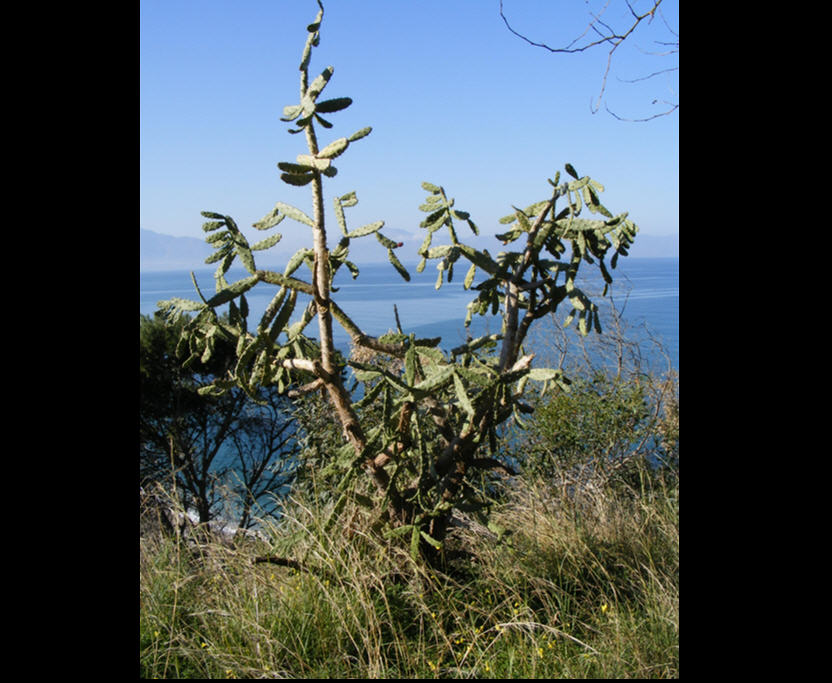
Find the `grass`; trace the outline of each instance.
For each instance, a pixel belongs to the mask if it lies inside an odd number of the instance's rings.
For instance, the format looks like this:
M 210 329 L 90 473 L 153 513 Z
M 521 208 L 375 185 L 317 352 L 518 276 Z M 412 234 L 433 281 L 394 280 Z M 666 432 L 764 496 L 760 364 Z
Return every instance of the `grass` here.
M 439 573 L 416 565 L 406 552 L 365 534 L 361 510 L 344 509 L 331 527 L 327 527 L 328 511 L 303 500 L 293 500 L 280 524 L 267 528 L 269 541 L 232 549 L 215 543 L 196 548 L 174 537 L 142 538 L 140 638 L 141 676 L 153 678 L 678 678 L 678 482 L 669 489 L 654 483 L 636 495 L 603 491 L 570 498 L 544 483 L 518 481 L 494 515 L 500 525 L 513 531 L 500 543 L 463 531 L 453 541 L 470 551 L 470 558 Z M 252 563 L 256 554 L 276 554 L 325 570 L 308 573 L 277 565 Z

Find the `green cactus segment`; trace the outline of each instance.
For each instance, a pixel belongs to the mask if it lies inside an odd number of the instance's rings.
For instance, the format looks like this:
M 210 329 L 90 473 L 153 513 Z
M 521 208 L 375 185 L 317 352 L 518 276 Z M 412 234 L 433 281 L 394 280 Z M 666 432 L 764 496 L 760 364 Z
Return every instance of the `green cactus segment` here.
M 342 206 L 347 207 L 351 207 L 357 205 L 358 201 L 357 196 L 355 191 L 352 191 L 338 198 L 338 200 Z
M 462 408 L 469 416 L 474 417 L 474 408 L 470 400 L 465 386 L 458 372 L 454 372 L 453 379 L 457 401 Z
M 273 344 L 280 332 L 284 331 L 288 323 L 295 308 L 297 299 L 297 290 L 292 289 L 290 294 L 286 303 L 280 311 L 269 331 L 269 338 Z
M 464 289 L 466 290 L 470 289 L 474 279 L 476 272 L 476 264 L 472 263 L 467 272 L 463 284 Z
M 256 243 L 250 247 L 252 251 L 256 251 L 268 249 L 275 245 L 282 239 L 282 235 L 279 233 L 275 233 L 275 234 L 267 238 Z
M 423 394 L 427 394 L 433 391 L 437 391 L 452 380 L 454 370 L 454 366 L 444 366 L 432 373 L 422 381 L 413 387 L 413 389 Z
M 312 172 L 314 168 L 307 164 L 294 163 L 288 162 L 279 162 L 277 165 L 280 170 L 288 174 L 301 176 Z
M 305 168 L 307 172 L 311 170 L 326 173 L 331 167 L 331 160 L 328 158 L 319 158 L 315 156 L 302 154 L 297 156 L 297 163 L 301 168 Z
M 348 233 L 347 236 L 352 239 L 376 233 L 384 225 L 384 221 L 376 221 L 376 222 L 368 224 Z
M 297 104 L 299 105 L 291 105 L 284 107 L 283 112 L 283 116 L 280 120 L 287 122 L 290 122 L 298 118 L 303 111 L 303 105 Z
M 423 181 L 424 199 L 419 205 L 425 236 L 418 249 L 420 273 L 431 260 L 437 268 L 436 289 L 453 280 L 460 259 L 465 259 L 464 290 L 473 292 L 466 309 L 465 326 L 469 326 L 474 315 L 500 315 L 500 333 L 481 336 L 444 353 L 438 339 L 418 339 L 404 332 L 395 309 L 396 332 L 376 338 L 368 337 L 336 303 L 333 282 L 342 265 L 357 278 L 359 270 L 349 259 L 351 240 L 373 235 L 386 251 L 391 265 L 407 281 L 411 276 L 396 255 L 402 244 L 382 234 L 383 220 L 348 229 L 345 211 L 359 202 L 354 191 L 334 198 L 335 217 L 341 232 L 334 247 L 315 239 L 314 248 L 302 247 L 287 262 L 283 273 L 256 269 L 253 254 L 271 248 L 283 238 L 277 232 L 250 245 L 229 215 L 203 211 L 205 239 L 214 252 L 205 262 L 216 263 L 216 294 L 206 300 L 194 281 L 200 302 L 173 298 L 158 304 L 170 318 L 187 318 L 176 349 L 188 365 L 211 358 L 219 338 L 236 344 L 236 364 L 230 374 L 199 391 L 216 396 L 236 386 L 258 402 L 261 386 L 274 385 L 282 392 L 313 381 L 323 382 L 349 438 L 333 450 L 321 476 L 341 476 L 329 525 L 349 499 L 383 514 L 377 526 L 389 540 L 409 547 L 414 558 L 442 550 L 448 516 L 455 509 L 476 514 L 487 524 L 488 501 L 477 495 L 465 477 L 505 466 L 496 459 L 499 427 L 509 419 L 522 426 L 521 418 L 533 409 L 523 399 L 525 390 L 569 389 L 569 380 L 557 369 L 531 367 L 532 358 L 522 351 L 531 323 L 556 312 L 562 302 L 569 311 L 563 326 L 576 323 L 577 334 L 601 333 L 599 309 L 575 283 L 582 264 L 597 264 L 607 289 L 619 256 L 626 256 L 639 228 L 623 214 L 613 215 L 600 201 L 604 186 L 566 164 L 563 184 L 560 171 L 548 180 L 547 196 L 498 220 L 504 231 L 496 236 L 508 247 L 495 255 L 466 244 L 459 223 L 466 222 L 474 236 L 480 233 L 469 212 L 457 207 L 441 185 Z M 311 50 L 319 45 L 323 7 L 319 0 L 319 13 L 308 29 L 300 65 L 300 102 L 283 108 L 281 120 L 291 123 L 289 133 L 307 132 L 307 149 L 292 162 L 277 163 L 281 180 L 296 187 L 313 183 L 314 216 L 323 216 L 321 182 L 338 173 L 332 162 L 373 130 L 368 126 L 319 148 L 315 128 L 334 126 L 322 117 L 351 107 L 351 97 L 320 99 L 335 70 L 328 66 L 309 84 Z M 341 380 L 339 367 L 323 369 L 322 345 L 304 335 L 304 330 L 317 315 L 330 315 L 348 332 L 355 345 L 379 355 L 369 361 L 347 360 L 356 388 L 363 385 L 363 398 L 355 401 Z M 253 228 L 264 232 L 288 218 L 314 229 L 316 239 L 326 233 L 304 211 L 279 201 Z M 253 333 L 248 331 L 249 291 L 261 281 L 277 288 Z M 355 489 L 355 476 L 367 469 L 379 491 L 371 496 Z M 225 275 L 236 258 L 251 275 L 229 284 Z M 388 456 L 382 466 L 365 467 L 382 452 Z M 221 322 L 216 307 L 228 304 L 228 322 Z M 308 268 L 313 280 L 301 279 L 296 272 Z M 322 263 L 329 266 L 326 282 L 320 281 Z M 306 303 L 298 309 L 300 294 Z
M 279 208 L 275 208 L 264 216 L 261 220 L 254 223 L 251 225 L 256 229 L 262 231 L 267 230 L 279 224 L 285 218 L 285 214 L 281 214 Z
M 202 303 L 177 297 L 166 300 L 161 300 L 157 302 L 157 307 L 165 311 L 186 312 L 202 310 L 204 304 Z
M 250 248 L 246 245 L 238 245 L 237 252 L 240 260 L 248 272 L 254 275 L 256 267 Z
M 314 253 L 312 249 L 306 248 L 301 248 L 290 258 L 285 269 L 284 274 L 285 278 L 291 276 L 302 264 L 306 260 L 311 260 Z
M 319 96 L 331 78 L 334 72 L 334 67 L 328 66 L 320 75 L 316 77 L 306 90 L 305 99 L 313 101 Z
M 229 231 L 225 231 L 221 232 L 214 232 L 214 234 L 210 235 L 205 238 L 205 241 L 210 244 L 215 244 L 219 242 L 225 242 L 231 234 Z
M 377 231 L 373 231 L 377 240 L 386 248 L 390 250 L 398 248 L 399 243 L 392 240 L 383 235 Z
M 208 232 L 214 231 L 220 228 L 225 226 L 225 221 L 213 221 L 211 222 L 207 222 L 203 224 L 203 231 Z
M 316 111 L 319 113 L 334 113 L 345 109 L 352 104 L 352 99 L 348 97 L 343 97 L 339 98 L 336 98 L 316 103 Z
M 210 384 L 196 390 L 199 395 L 220 396 L 226 393 L 229 389 L 233 389 L 236 385 L 236 381 L 232 380 L 216 379 Z
M 348 239 L 348 232 L 346 222 L 345 213 L 343 209 L 344 205 L 342 202 L 341 198 L 336 197 L 334 200 L 334 207 L 336 219 L 344 237 Z
M 305 224 L 310 227 L 315 227 L 314 221 L 302 211 L 296 208 L 282 202 L 277 202 L 274 208 L 281 211 L 288 217 L 294 220 Z
M 322 149 L 316 156 L 321 159 L 330 159 L 335 158 L 342 154 L 346 150 L 350 142 L 346 137 L 340 138 L 334 141 Z
M 389 260 L 396 270 L 401 276 L 405 281 L 410 281 L 410 277 L 409 273 L 397 257 L 392 249 L 387 250 Z
M 208 300 L 207 305 L 213 308 L 227 302 L 252 288 L 260 279 L 258 275 L 254 275 L 243 279 L 224 289 Z
M 372 127 L 367 127 L 363 128 L 353 134 L 348 138 L 349 142 L 354 142 L 367 136 L 372 131 Z
M 311 182 L 314 178 L 314 174 L 299 174 L 283 173 L 280 177 L 285 183 L 295 186 L 304 186 Z

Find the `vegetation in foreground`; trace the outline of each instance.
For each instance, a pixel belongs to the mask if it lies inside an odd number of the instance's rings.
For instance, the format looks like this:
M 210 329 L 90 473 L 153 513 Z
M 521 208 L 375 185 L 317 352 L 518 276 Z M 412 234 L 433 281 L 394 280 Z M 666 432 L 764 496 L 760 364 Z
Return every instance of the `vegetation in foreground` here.
M 322 507 L 303 492 L 287 502 L 281 522 L 267 525 L 265 539 L 231 547 L 218 543 L 194 544 L 171 535 L 145 536 L 141 549 L 140 674 L 147 678 L 500 678 L 670 678 L 679 676 L 678 637 L 679 612 L 678 477 L 668 470 L 639 469 L 636 488 L 617 479 L 615 484 L 573 492 L 539 478 L 519 485 L 505 484 L 492 518 L 508 532 L 498 541 L 484 529 L 456 529 L 448 540 L 444 572 L 415 561 L 407 550 L 369 532 L 363 506 L 346 506 L 333 519 L 331 504 Z M 254 560 L 272 556 L 298 558 L 294 568 Z

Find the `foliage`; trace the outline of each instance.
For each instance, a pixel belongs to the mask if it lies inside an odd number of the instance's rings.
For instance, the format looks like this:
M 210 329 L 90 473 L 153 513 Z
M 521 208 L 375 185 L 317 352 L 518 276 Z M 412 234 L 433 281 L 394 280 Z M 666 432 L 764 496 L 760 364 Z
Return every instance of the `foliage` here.
M 279 524 L 266 526 L 268 552 L 304 558 L 324 571 L 299 571 L 294 567 L 252 562 L 261 548 L 242 546 L 232 551 L 220 545 L 190 550 L 178 539 L 142 539 L 141 568 L 140 667 L 143 678 L 477 678 L 675 678 L 679 676 L 678 489 L 650 491 L 635 500 L 607 493 L 594 495 L 590 505 L 579 506 L 547 483 L 531 479 L 493 514 L 501 524 L 517 529 L 510 544 L 498 544 L 479 534 L 464 539 L 476 558 L 459 573 L 426 572 L 407 552 L 359 530 L 364 508 L 349 502 L 336 516 L 337 534 L 328 530 L 332 505 L 320 507 L 316 498 L 303 495 L 290 503 Z
M 553 479 L 562 472 L 593 466 L 599 469 L 613 467 L 631 455 L 648 434 L 651 427 L 649 420 L 650 414 L 643 384 L 623 381 L 597 374 L 593 377 L 574 381 L 570 392 L 559 392 L 548 397 L 536 406 L 534 417 L 525 435 L 523 453 L 525 464 L 531 469 Z
M 489 507 L 469 482 L 478 472 L 497 469 L 512 471 L 495 456 L 499 425 L 529 409 L 522 397 L 529 380 L 546 388 L 569 385 L 559 370 L 532 367 L 533 354 L 524 354 L 522 345 L 533 322 L 556 310 L 562 302 L 571 307 L 566 324 L 576 320 L 579 333 L 601 332 L 597 307 L 575 282 L 582 263 L 597 265 L 607 284 L 613 280 L 604 259 L 611 253 L 610 268 L 626 253 L 638 229 L 624 214 L 613 215 L 599 200 L 603 185 L 565 164 L 570 180 L 561 183 L 558 171 L 545 198 L 500 220 L 506 231 L 497 236 L 505 246 L 517 243 L 517 249 L 492 255 L 463 243 L 458 227 L 464 222 L 475 235 L 479 232 L 469 213 L 456 208 L 443 187 L 427 182 L 421 185 L 428 194 L 420 209 L 428 215 L 420 225 L 426 231 L 419 271 L 430 261 L 437 262 L 437 290 L 461 262 L 467 267 L 464 284 L 477 294 L 468 307 L 467 323 L 475 315 L 502 315 L 502 333 L 471 340 L 447 353 L 439 349 L 439 339 L 421 339 L 400 330 L 377 339 L 364 333 L 331 297 L 333 276 L 344 265 L 357 278 L 360 269 L 348 259 L 351 240 L 373 237 L 385 248 L 392 266 L 406 281 L 411 277 L 394 252 L 400 245 L 382 234 L 383 220 L 349 229 L 345 210 L 358 203 L 355 191 L 334 198 L 333 207 L 341 238 L 331 250 L 324 220 L 323 180 L 338 173 L 332 162 L 371 132 L 370 126 L 320 147 L 315 127 L 333 128 L 325 117 L 352 105 L 350 97 L 319 99 L 335 70 L 329 66 L 310 82 L 311 52 L 319 45 L 323 6 L 318 0 L 320 10 L 308 33 L 300 64 L 300 102 L 284 107 L 282 120 L 293 124 L 288 133 L 305 135 L 308 150 L 291 162 L 280 162 L 281 179 L 289 185 L 311 187 L 313 215 L 280 201 L 253 228 L 268 232 L 287 218 L 311 230 L 311 247 L 301 248 L 281 272 L 257 269 L 254 254 L 279 242 L 279 232 L 251 245 L 230 216 L 204 211 L 206 239 L 217 251 L 206 262 L 217 263 L 215 295 L 207 298 L 197 289 L 201 301 L 172 300 L 160 303 L 173 320 L 190 311 L 196 314 L 184 325 L 178 348 L 192 361 L 209 362 L 220 343 L 232 343 L 238 360 L 226 376 L 217 378 L 202 391 L 219 396 L 239 386 L 255 401 L 261 387 L 276 386 L 278 393 L 325 391 L 345 441 L 328 458 L 320 473 L 338 481 L 336 512 L 351 499 L 371 508 L 372 527 L 390 539 L 402 539 L 415 557 L 420 551 L 432 558 L 441 549 L 454 508 L 484 516 Z M 332 339 L 333 319 L 349 333 L 355 351 L 348 364 L 361 389 L 356 393 L 347 390 Z M 266 284 L 278 288 L 257 326 L 249 328 L 246 294 L 254 287 Z M 250 275 L 230 284 L 224 278 L 234 259 L 239 259 Z M 360 359 L 368 352 L 396 360 L 391 366 Z M 305 334 L 308 325 L 317 318 L 318 344 Z M 216 308 L 229 304 L 229 322 L 221 321 Z M 580 217 L 584 208 L 602 217 L 597 220 Z M 450 243 L 433 244 L 437 236 L 446 232 Z M 363 470 L 369 476 L 362 482 L 355 476 Z
M 169 324 L 158 315 L 140 317 L 140 479 L 145 488 L 152 482 L 168 482 L 174 480 L 185 503 L 196 511 L 203 522 L 234 513 L 239 526 L 245 528 L 253 522 L 253 512 L 263 515 L 274 509 L 274 496 L 292 477 L 295 427 L 287 413 L 287 399 L 268 387 L 261 389 L 262 403 L 256 404 L 240 389 L 229 391 L 220 396 L 205 395 L 198 390 L 206 382 L 225 375 L 236 360 L 233 345 L 218 340 L 211 358 L 196 359 L 185 369 L 175 349 L 186 321 L 180 319 Z M 233 510 L 222 510 L 229 503 Z

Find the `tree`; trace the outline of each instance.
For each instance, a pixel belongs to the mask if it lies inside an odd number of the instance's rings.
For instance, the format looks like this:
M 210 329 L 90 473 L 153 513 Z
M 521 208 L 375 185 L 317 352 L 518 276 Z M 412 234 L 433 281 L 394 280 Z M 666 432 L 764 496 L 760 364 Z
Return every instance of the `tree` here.
M 140 317 L 140 478 L 143 485 L 174 480 L 185 505 L 193 508 L 204 523 L 223 515 L 222 506 L 229 502 L 236 507 L 238 527 L 251 527 L 253 509 L 264 515 L 275 510 L 274 495 L 292 478 L 295 465 L 292 458 L 296 453 L 295 426 L 288 411 L 288 401 L 273 388 L 263 387 L 261 404 L 255 404 L 241 389 L 230 391 L 221 396 L 201 395 L 198 390 L 201 385 L 227 373 L 236 361 L 234 346 L 220 340 L 210 359 L 194 359 L 186 369 L 175 352 L 184 324 L 184 319 L 168 324 L 159 314 Z
M 533 46 L 545 49 L 552 53 L 571 54 L 582 52 L 596 48 L 609 48 L 607 61 L 599 94 L 595 103 L 591 105 L 592 114 L 597 112 L 604 97 L 613 59 L 616 52 L 624 42 L 631 38 L 644 22 L 650 26 L 657 17 L 670 35 L 670 40 L 653 41 L 659 48 L 660 52 L 645 52 L 653 56 L 672 58 L 679 53 L 678 32 L 672 28 L 662 13 L 660 7 L 664 0 L 648 0 L 646 9 L 638 11 L 634 8 L 638 0 L 624 0 L 627 10 L 627 19 L 619 24 L 622 28 L 615 29 L 607 20 L 602 18 L 609 8 L 610 2 L 606 0 L 599 11 L 587 10 L 591 19 L 583 33 L 564 46 L 554 48 L 545 43 L 535 42 L 513 28 L 504 14 L 503 0 L 500 0 L 500 15 L 510 32 Z M 606 110 L 617 119 L 631 121 L 647 121 L 670 114 L 678 109 L 678 102 L 655 98 L 652 105 L 660 104 L 664 107 L 663 111 L 644 118 L 624 118 L 613 112 L 605 105 Z M 670 66 L 639 77 L 624 81 L 632 83 L 648 80 L 660 75 L 678 71 L 678 66 Z M 584 0 L 588 6 L 590 1 Z
M 344 266 L 357 278 L 360 269 L 348 259 L 351 240 L 373 237 L 386 249 L 391 264 L 406 282 L 411 277 L 394 252 L 402 245 L 382 235 L 383 220 L 348 230 L 345 210 L 359 201 L 354 190 L 332 201 L 341 236 L 332 249 L 324 215 L 323 180 L 338 173 L 332 162 L 371 132 L 370 126 L 320 146 L 316 127 L 333 128 L 325 117 L 352 105 L 350 97 L 319 99 L 335 70 L 329 66 L 310 82 L 309 67 L 313 49 L 318 46 L 324 7 L 318 0 L 319 11 L 308 32 L 300 63 L 300 101 L 284 108 L 282 120 L 293 124 L 288 133 L 304 134 L 308 149 L 292 162 L 278 162 L 282 180 L 292 187 L 311 187 L 313 216 L 279 200 L 253 228 L 268 232 L 287 218 L 311 230 L 311 246 L 300 249 L 281 272 L 256 268 L 255 253 L 273 246 L 282 238 L 278 232 L 251 245 L 230 216 L 204 211 L 206 239 L 217 251 L 205 261 L 217 264 L 215 294 L 207 299 L 197 287 L 198 301 L 175 299 L 160 303 L 173 321 L 190 312 L 196 313 L 183 325 L 179 345 L 190 361 L 210 359 L 221 341 L 235 346 L 237 362 L 229 374 L 200 389 L 219 396 L 240 386 L 254 401 L 260 388 L 274 385 L 281 394 L 297 384 L 296 394 L 323 391 L 341 428 L 342 444 L 327 456 L 321 472 L 336 481 L 334 515 L 349 498 L 368 507 L 371 527 L 391 539 L 408 538 L 412 555 L 436 559 L 456 509 L 487 519 L 488 502 L 480 498 L 470 478 L 485 470 L 513 471 L 496 457 L 498 427 L 518 413 L 530 410 L 522 398 L 528 381 L 542 384 L 542 390 L 569 385 L 559 370 L 531 367 L 534 356 L 522 350 L 530 326 L 565 302 L 573 306 L 565 325 L 575 320 L 581 335 L 600 330 L 597 306 L 579 288 L 575 280 L 582 263 L 597 265 L 607 283 L 613 280 L 604 260 L 611 252 L 611 269 L 632 243 L 638 229 L 625 213 L 614 215 L 599 202 L 602 185 L 565 164 L 570 180 L 562 182 L 557 172 L 544 199 L 501 219 L 506 231 L 497 236 L 505 246 L 522 240 L 517 250 L 492 255 L 461 242 L 459 228 L 464 222 L 475 235 L 479 232 L 469 213 L 458 209 L 443 187 L 425 181 L 426 201 L 419 207 L 427 216 L 420 225 L 427 232 L 420 250 L 420 273 L 428 261 L 437 261 L 437 288 L 451 280 L 458 263 L 468 261 L 464 285 L 477 293 L 469 305 L 466 323 L 475 315 L 502 315 L 502 333 L 471 339 L 446 353 L 439 348 L 441 339 L 421 339 L 400 329 L 377 338 L 365 334 L 331 296 L 333 277 Z M 358 391 L 348 391 L 333 341 L 334 320 L 348 332 L 354 350 L 347 362 Z M 273 285 L 277 290 L 256 327 L 249 328 L 246 292 L 261 285 Z M 247 269 L 248 276 L 229 284 L 225 276 L 235 258 Z M 434 246 L 433 239 L 446 229 L 450 242 Z M 393 364 L 369 362 L 374 353 L 393 360 Z M 220 319 L 216 308 L 228 304 L 228 323 Z M 317 342 L 304 332 L 317 319 Z M 579 217 L 583 208 L 602 217 L 596 220 Z M 307 301 L 299 316 L 295 315 L 297 303 Z M 560 199 L 567 205 L 559 211 L 555 207 Z M 474 286 L 478 272 L 485 278 Z

